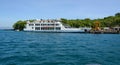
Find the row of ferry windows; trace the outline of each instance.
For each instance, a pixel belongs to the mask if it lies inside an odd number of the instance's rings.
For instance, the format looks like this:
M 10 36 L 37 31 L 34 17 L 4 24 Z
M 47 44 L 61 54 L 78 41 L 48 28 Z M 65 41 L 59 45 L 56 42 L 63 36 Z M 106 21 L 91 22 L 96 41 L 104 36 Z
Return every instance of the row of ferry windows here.
M 55 27 L 41 27 L 41 30 L 55 30 L 53 29 L 57 30 L 61 30 L 61 28 L 59 27 L 53 28 Z M 35 30 L 40 30 L 40 27 L 35 27 Z
M 54 26 L 54 25 L 58 26 L 60 24 L 41 24 L 41 26 Z M 29 24 L 29 26 L 34 26 L 34 24 Z M 40 26 L 40 24 L 35 24 L 35 26 Z

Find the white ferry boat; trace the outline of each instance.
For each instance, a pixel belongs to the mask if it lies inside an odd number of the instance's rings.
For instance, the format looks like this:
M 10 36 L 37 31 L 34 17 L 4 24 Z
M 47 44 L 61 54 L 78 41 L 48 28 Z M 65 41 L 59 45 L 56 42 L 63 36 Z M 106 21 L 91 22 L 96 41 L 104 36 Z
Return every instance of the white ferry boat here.
M 32 22 L 28 21 L 27 20 L 26 28 L 24 28 L 24 31 L 28 31 L 39 32 L 57 32 L 61 33 L 63 32 L 66 33 L 64 32 L 68 33 L 70 32 L 71 33 L 75 33 L 82 32 L 80 33 L 85 32 L 85 29 L 81 28 L 68 28 L 63 25 L 60 21 L 61 20 L 36 20 Z

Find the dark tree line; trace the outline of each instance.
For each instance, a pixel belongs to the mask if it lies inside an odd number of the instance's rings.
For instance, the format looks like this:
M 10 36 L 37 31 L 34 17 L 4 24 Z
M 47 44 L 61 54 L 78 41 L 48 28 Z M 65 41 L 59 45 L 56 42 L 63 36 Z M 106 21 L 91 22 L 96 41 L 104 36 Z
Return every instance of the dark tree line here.
M 111 27 L 120 26 L 120 13 L 116 13 L 114 16 L 110 16 L 99 19 L 94 19 L 92 20 L 88 18 L 84 19 L 73 19 L 69 20 L 67 19 L 61 18 L 61 20 L 63 24 L 67 24 L 72 27 L 78 28 L 79 27 L 93 27 L 94 26 L 94 22 L 98 21 L 98 23 L 99 21 L 101 25 L 99 26 L 104 27 Z

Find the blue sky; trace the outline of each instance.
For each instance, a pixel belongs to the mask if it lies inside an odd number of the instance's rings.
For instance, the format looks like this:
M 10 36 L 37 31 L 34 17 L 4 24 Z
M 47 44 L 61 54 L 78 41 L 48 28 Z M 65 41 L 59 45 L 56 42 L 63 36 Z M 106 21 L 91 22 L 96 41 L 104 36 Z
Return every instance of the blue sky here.
M 89 18 L 93 19 L 98 18 L 102 18 L 108 16 L 114 15 L 115 13 L 120 12 L 120 0 L 0 0 L 0 27 L 12 27 L 12 26 L 15 22 L 19 20 L 36 19 L 55 19 L 64 18 L 71 19 L 75 19 L 79 18 L 80 19 Z

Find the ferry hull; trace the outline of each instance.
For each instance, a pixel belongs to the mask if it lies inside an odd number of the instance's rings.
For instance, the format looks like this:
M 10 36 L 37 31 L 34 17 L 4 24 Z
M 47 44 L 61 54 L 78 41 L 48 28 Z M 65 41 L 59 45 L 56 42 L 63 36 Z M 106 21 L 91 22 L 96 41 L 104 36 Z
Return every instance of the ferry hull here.
M 43 31 L 39 30 L 40 31 L 35 30 L 37 31 L 33 30 L 35 31 L 27 30 L 23 30 L 26 32 L 34 32 L 47 33 L 84 33 L 86 31 L 82 30 L 74 30 L 76 31 L 70 30 L 63 30 L 55 31 L 57 30 L 53 31 L 46 31 L 48 30 Z

